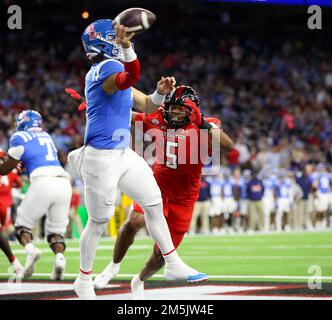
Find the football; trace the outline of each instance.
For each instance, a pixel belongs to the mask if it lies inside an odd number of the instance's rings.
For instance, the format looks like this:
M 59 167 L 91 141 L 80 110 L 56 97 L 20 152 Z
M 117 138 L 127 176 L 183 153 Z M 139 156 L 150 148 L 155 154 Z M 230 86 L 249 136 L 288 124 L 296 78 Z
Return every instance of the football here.
M 124 11 L 123 11 L 116 16 L 113 21 L 114 24 L 121 24 L 127 27 L 129 32 L 134 32 L 137 34 L 141 33 L 149 29 L 156 19 L 156 15 L 150 11 L 142 8 L 130 8 Z

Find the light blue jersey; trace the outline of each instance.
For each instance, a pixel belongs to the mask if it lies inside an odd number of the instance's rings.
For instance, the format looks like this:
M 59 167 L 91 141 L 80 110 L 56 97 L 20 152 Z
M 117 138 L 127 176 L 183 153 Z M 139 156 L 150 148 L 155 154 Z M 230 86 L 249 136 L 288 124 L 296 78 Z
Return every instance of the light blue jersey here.
M 102 86 L 105 79 L 114 74 L 124 71 L 124 66 L 120 61 L 113 59 L 107 59 L 98 64 L 94 64 L 86 75 L 85 84 L 85 93 L 87 105 L 86 116 L 86 127 L 84 143 L 98 149 L 115 149 L 128 148 L 130 141 L 130 129 L 131 111 L 133 104 L 132 93 L 131 88 L 117 91 L 112 94 L 105 93 Z
M 226 198 L 232 198 L 233 196 L 233 183 L 231 179 L 225 179 L 222 181 L 222 185 L 223 197 Z
M 210 183 L 210 191 L 211 197 L 221 197 L 222 193 L 222 185 L 220 179 L 212 179 L 207 181 Z
M 264 196 L 269 197 L 274 197 L 274 191 L 276 187 L 277 181 L 276 177 L 274 177 L 272 176 L 265 179 L 263 179 L 264 189 L 265 187 Z
M 247 184 L 249 181 L 250 180 L 243 177 L 240 177 L 240 178 L 236 183 L 233 178 L 233 184 L 238 186 L 240 193 L 240 199 L 243 200 L 247 199 L 247 192 L 246 187 L 247 189 Z
M 283 179 L 285 180 L 281 180 L 276 183 L 276 187 L 277 193 L 278 198 L 281 198 L 286 199 L 290 197 L 291 191 L 291 182 L 287 179 Z
M 35 170 L 41 167 L 61 167 L 58 159 L 57 152 L 56 148 L 49 134 L 43 131 L 19 131 L 14 133 L 10 140 L 10 148 L 21 147 L 22 149 L 20 153 L 21 154 L 18 160 L 21 160 L 27 170 L 29 175 Z
M 330 178 L 328 173 L 320 173 L 318 177 L 318 189 L 322 194 L 326 194 L 330 192 Z

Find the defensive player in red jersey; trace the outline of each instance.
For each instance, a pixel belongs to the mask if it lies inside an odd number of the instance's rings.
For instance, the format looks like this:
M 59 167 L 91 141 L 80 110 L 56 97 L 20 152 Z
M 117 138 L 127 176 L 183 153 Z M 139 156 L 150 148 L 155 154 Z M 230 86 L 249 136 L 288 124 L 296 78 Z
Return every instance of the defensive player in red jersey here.
M 0 174 L 0 247 L 7 257 L 13 269 L 16 274 L 17 278 L 22 278 L 24 273 L 24 269 L 18 260 L 13 253 L 10 247 L 7 236 L 8 232 L 12 226 L 11 212 L 12 202 L 12 189 L 22 187 L 22 184 L 18 175 L 16 169 L 7 175 L 1 176 Z M 0 162 L 6 155 L 6 153 L 0 149 Z
M 218 119 L 212 118 L 204 119 L 200 112 L 199 105 L 199 99 L 195 91 L 190 86 L 178 86 L 165 102 L 163 107 L 152 114 L 132 113 L 132 122 L 143 121 L 143 130 L 145 134 L 156 137 L 156 157 L 152 168 L 156 180 L 162 193 L 164 213 L 166 218 L 175 248 L 179 246 L 185 234 L 189 229 L 194 205 L 199 193 L 201 173 L 203 164 L 201 160 L 197 159 L 204 142 L 208 145 L 216 138 L 222 149 L 228 151 L 233 148 L 233 143 L 221 128 L 221 123 Z M 143 211 L 135 202 L 133 210 L 119 231 L 114 248 L 113 260 L 94 281 L 95 288 L 104 288 L 111 279 L 119 272 L 120 264 L 128 249 L 133 242 L 136 234 L 145 224 Z M 151 256 L 142 271 L 131 280 L 131 287 L 134 299 L 144 299 L 144 281 L 160 270 L 164 264 L 164 260 L 159 248 L 155 245 Z M 196 133 L 197 143 L 191 143 L 195 138 Z M 180 152 L 181 144 L 186 146 Z

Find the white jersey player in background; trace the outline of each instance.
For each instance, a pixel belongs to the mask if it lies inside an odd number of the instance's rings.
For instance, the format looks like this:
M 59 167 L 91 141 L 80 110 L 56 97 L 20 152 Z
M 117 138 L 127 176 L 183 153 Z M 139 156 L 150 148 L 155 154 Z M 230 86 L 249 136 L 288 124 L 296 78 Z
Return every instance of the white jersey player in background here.
M 277 203 L 276 207 L 275 226 L 277 231 L 282 231 L 284 226 L 285 231 L 289 231 L 290 226 L 289 225 L 289 215 L 291 210 L 292 188 L 291 190 L 292 185 L 290 180 L 287 176 L 287 172 L 284 170 L 279 171 L 279 178 L 276 184 L 276 189 Z
M 332 187 L 330 184 L 330 176 L 326 169 L 325 165 L 323 163 L 319 163 L 317 166 L 315 175 L 313 177 L 313 191 L 314 199 L 313 204 L 314 202 L 315 220 L 315 227 L 319 229 L 323 229 L 327 227 L 327 213 L 329 205 L 330 200 L 329 198 Z
M 220 169 L 220 173 L 217 175 L 212 176 L 208 178 L 207 179 L 210 184 L 211 203 L 209 215 L 211 218 L 211 222 L 212 234 L 220 234 L 224 232 L 223 227 L 224 220 L 223 213 L 222 189 L 222 178 L 223 178 L 221 170 Z
M 175 78 L 163 78 L 158 82 L 157 89 L 152 95 L 148 96 L 131 87 L 140 79 L 140 65 L 135 52 L 130 41 L 134 34 L 127 34 L 126 28 L 121 25 L 114 25 L 111 19 L 103 19 L 91 23 L 84 31 L 82 37 L 83 45 L 87 55 L 93 64 L 85 79 L 86 114 L 87 122 L 84 143 L 84 147 L 70 153 L 68 158 L 69 162 L 82 176 L 85 188 L 85 202 L 89 216 L 88 222 L 80 238 L 80 272 L 74 284 L 75 293 L 82 299 L 95 299 L 95 295 L 92 277 L 92 269 L 98 243 L 107 224 L 114 212 L 118 188 L 141 206 L 144 210 L 147 229 L 160 248 L 165 260 L 165 277 L 171 280 L 179 279 L 195 282 L 207 279 L 207 275 L 200 273 L 186 265 L 177 254 L 171 239 L 170 233 L 163 213 L 162 200 L 160 190 L 147 163 L 129 147 L 130 139 L 130 130 L 131 110 L 133 106 L 139 111 L 149 113 L 153 112 L 163 103 L 165 95 L 171 92 L 175 84 Z M 120 264 L 113 264 L 114 272 L 119 270 Z
M 42 128 L 42 118 L 38 112 L 32 110 L 22 111 L 17 120 L 17 132 L 13 134 L 10 140 L 10 147 L 8 151 L 8 155 L 0 165 L 0 175 L 6 174 L 13 170 L 21 160 L 29 175 L 31 184 L 25 197 L 17 210 L 17 216 L 15 224 L 15 235 L 22 246 L 24 246 L 27 257 L 25 265 L 24 278 L 30 277 L 33 273 L 37 260 L 40 258 L 41 252 L 32 242 L 32 230 L 42 217 L 46 214 L 47 218 L 45 227 L 47 240 L 51 248 L 55 254 L 55 261 L 52 274 L 51 279 L 56 280 L 62 280 L 66 263 L 64 255 L 65 247 L 64 236 L 68 222 L 68 217 L 72 190 L 68 175 L 61 166 L 58 159 L 57 151 L 51 138 Z
M 271 217 L 272 213 L 275 212 L 276 206 L 276 199 L 275 201 L 276 193 L 277 175 L 270 169 L 264 169 L 260 174 L 263 181 L 264 187 L 265 188 L 264 195 L 262 200 L 263 204 L 264 216 L 264 231 L 270 231 L 270 227 Z

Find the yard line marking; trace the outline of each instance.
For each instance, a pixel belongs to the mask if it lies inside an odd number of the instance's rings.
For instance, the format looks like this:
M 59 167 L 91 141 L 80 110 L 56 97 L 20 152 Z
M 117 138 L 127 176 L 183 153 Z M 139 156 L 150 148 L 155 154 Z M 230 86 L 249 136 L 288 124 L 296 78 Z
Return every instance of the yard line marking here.
M 134 245 L 130 247 L 135 250 L 143 250 L 152 248 L 152 246 L 148 245 Z M 100 245 L 97 247 L 97 251 L 104 250 L 113 250 L 115 246 L 111 245 Z M 79 247 L 75 247 L 69 248 L 67 246 L 66 251 L 67 252 L 80 252 L 80 248 Z M 40 251 L 43 253 L 50 253 L 52 252 L 50 248 L 40 248 Z M 16 254 L 23 254 L 25 253 L 25 249 L 12 249 L 14 250 Z
M 227 255 L 227 256 L 220 255 L 212 258 L 218 260 L 282 260 L 313 260 L 317 259 L 322 260 L 332 260 L 332 256 L 232 256 Z M 184 259 L 201 260 L 199 259 L 206 260 L 211 259 L 211 256 L 206 256 L 180 255 Z M 140 254 L 142 255 L 127 256 L 125 260 L 145 259 L 149 256 Z M 44 263 L 54 262 L 54 257 L 47 257 L 41 259 L 37 264 Z M 110 255 L 96 256 L 95 260 L 111 260 L 112 256 L 110 253 Z M 81 256 L 77 255 L 66 255 L 66 260 L 79 260 Z M 50 254 L 52 252 L 46 251 Z
M 312 279 L 312 276 L 298 276 L 276 275 L 209 275 L 209 279 L 264 279 L 268 279 L 291 280 L 307 280 Z M 50 277 L 52 273 L 34 273 L 33 276 L 42 277 Z M 325 280 L 332 280 L 332 276 L 318 276 L 314 278 L 316 279 Z M 123 277 L 132 277 L 136 275 L 137 274 L 118 274 L 116 278 Z M 78 273 L 67 273 L 63 275 L 66 277 L 77 277 Z M 164 278 L 164 275 L 160 274 L 157 274 L 152 276 L 154 278 Z M 0 276 L 9 276 L 13 274 L 5 273 L 0 273 Z M 95 276 L 99 274 L 94 273 L 91 275 Z M 30 279 L 33 280 L 35 279 Z M 29 281 L 31 280 L 26 280 Z

